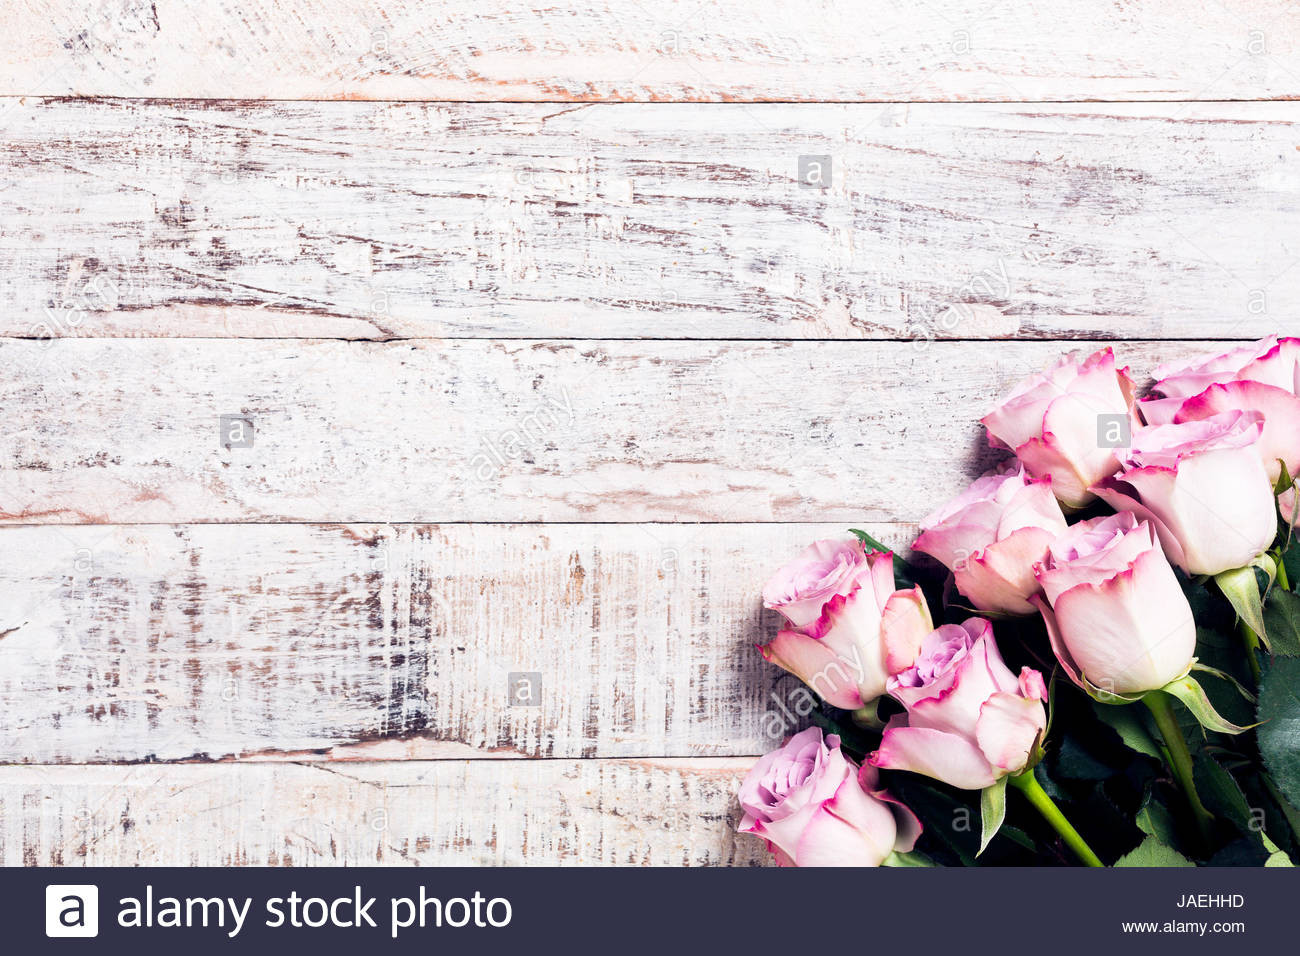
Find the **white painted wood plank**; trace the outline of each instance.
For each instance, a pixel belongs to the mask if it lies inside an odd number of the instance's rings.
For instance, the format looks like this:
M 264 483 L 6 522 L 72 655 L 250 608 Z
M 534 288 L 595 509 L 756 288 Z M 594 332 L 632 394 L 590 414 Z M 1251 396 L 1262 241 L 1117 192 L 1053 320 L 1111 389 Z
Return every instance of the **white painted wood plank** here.
M 795 687 L 753 649 L 776 633 L 777 616 L 762 610 L 758 594 L 769 574 L 814 539 L 846 533 L 844 525 L 573 525 L 321 526 L 265 525 L 10 527 L 0 531 L 0 763 L 305 759 L 339 761 L 481 757 L 683 756 L 761 754 L 773 744 L 767 718 Z M 510 674 L 538 674 L 536 706 L 511 704 Z M 895 548 L 910 545 L 914 526 L 873 526 L 871 530 Z
M 590 521 L 915 521 L 993 462 L 977 420 L 1016 380 L 1045 366 L 1067 349 L 1059 342 L 814 343 L 433 341 L 386 343 L 324 341 L 63 339 L 55 342 L 0 340 L 0 400 L 9 424 L 0 434 L 0 522 L 5 523 Z M 1142 376 L 1158 362 L 1211 349 L 1213 342 L 1125 345 L 1120 355 Z M 225 447 L 222 415 L 246 416 L 253 421 L 252 447 Z
M 3 865 L 120 866 L 145 865 L 224 866 L 263 865 L 756 865 L 767 861 L 760 841 L 733 832 L 739 813 L 733 797 L 750 759 L 688 760 L 432 761 L 319 766 L 293 764 L 191 765 L 116 767 L 0 767 L 0 861 Z
M 1259 337 L 1289 319 L 1300 292 L 1292 228 L 1300 214 L 1300 107 L 1291 102 L 1050 106 L 954 105 L 622 105 L 291 103 L 257 104 L 6 100 L 0 125 L 0 335 L 348 337 L 775 338 L 1206 337 Z M 831 186 L 823 190 L 798 182 L 799 156 L 830 156 Z
M 412 0 L 261 0 L 196 4 L 178 0 L 25 0 L 5 5 L 0 21 L 10 51 L 0 66 L 0 90 L 16 93 L 181 97 L 526 100 L 666 100 L 1227 99 L 1295 96 L 1300 91 L 1297 23 L 1284 0 L 1228 0 L 1199 6 L 1168 0 L 1097 4 L 1084 0 L 1007 4 L 936 0 L 920 4 L 834 0 L 757 4 L 740 0 L 668 0 L 653 4 L 621 0 L 527 6 L 505 0 L 455 0 L 433 4 Z

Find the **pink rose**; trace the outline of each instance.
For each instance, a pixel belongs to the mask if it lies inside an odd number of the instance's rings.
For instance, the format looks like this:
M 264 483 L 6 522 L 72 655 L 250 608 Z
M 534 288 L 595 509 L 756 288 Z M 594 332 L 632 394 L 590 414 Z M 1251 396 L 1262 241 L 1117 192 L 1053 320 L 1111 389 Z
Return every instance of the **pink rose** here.
M 846 709 L 857 709 L 883 695 L 888 677 L 911 664 L 925 634 L 933 627 L 921 588 L 894 590 L 893 557 L 889 552 L 865 552 L 860 542 L 821 541 L 806 550 L 800 558 L 777 573 L 764 589 L 765 606 L 782 611 L 795 627 L 782 630 L 771 642 L 760 648 L 765 658 L 799 677 L 828 703 Z
M 1183 364 L 1159 366 L 1153 391 L 1165 397 L 1148 399 L 1138 406 L 1148 426 L 1202 420 L 1230 411 L 1253 410 L 1263 414 L 1264 424 L 1258 450 L 1271 481 L 1275 482 L 1281 473 L 1280 460 L 1294 476 L 1300 467 L 1300 357 L 1300 339 L 1268 339 L 1209 358 L 1202 357 Z
M 1043 558 L 1051 541 L 1066 530 L 1066 522 L 1048 480 L 1029 481 L 1021 467 L 1012 471 L 978 478 L 966 491 L 921 521 L 922 532 L 912 547 L 936 558 L 953 572 L 956 587 L 978 610 L 1014 615 L 1035 613 L 1027 599 L 1038 590 L 1032 566 Z
M 1155 389 L 1168 398 L 1187 398 L 1199 394 L 1209 385 L 1235 381 L 1257 381 L 1295 393 L 1300 393 L 1300 339 L 1270 336 L 1252 344 L 1236 348 L 1215 356 L 1203 356 L 1180 362 L 1163 364 L 1154 370 Z
M 750 771 L 741 785 L 739 801 L 746 814 L 737 830 L 764 838 L 780 866 L 880 866 L 893 852 L 910 852 L 921 831 L 921 824 L 908 809 L 877 788 L 877 773 L 869 765 L 859 769 L 841 753 L 839 737 L 831 735 L 824 739 L 820 728 L 812 727 L 793 736 L 781 748 L 762 757 Z
M 1125 368 L 1117 370 L 1112 349 L 1106 348 L 1080 360 L 1078 352 L 1065 356 L 1045 371 L 1019 384 L 994 410 L 982 419 L 993 445 L 1010 448 L 1033 476 L 1052 479 L 1052 491 L 1067 508 L 1080 508 L 1092 499 L 1090 486 L 1119 470 L 1114 448 L 1101 446 L 1102 425 L 1099 415 L 1123 416 L 1136 426 L 1133 383 Z
M 1151 524 L 1127 512 L 1078 522 L 1049 548 L 1049 555 L 1036 572 L 1045 594 L 1034 599 L 1045 621 L 1054 651 L 1068 675 L 1080 686 L 1114 694 L 1139 694 L 1159 688 L 1187 674 L 1195 653 L 1196 631 L 1191 608 L 1166 557 L 1158 545 Z
M 1214 574 L 1246 565 L 1270 546 L 1276 534 L 1277 518 L 1272 488 L 1256 446 L 1262 431 L 1262 415 L 1253 411 L 1235 411 L 1215 415 L 1200 421 L 1140 428 L 1133 435 L 1132 444 L 1123 457 L 1124 471 L 1095 485 L 1093 490 L 1116 510 L 1132 512 L 1152 523 L 1169 558 L 1189 574 Z
M 780 569 L 765 585 L 762 594 L 765 607 L 779 611 L 797 628 L 815 622 L 831 597 L 847 595 L 869 571 L 867 554 L 862 543 L 856 539 L 836 540 L 829 539 L 816 542 L 807 548 L 795 559 Z M 891 568 L 888 579 L 891 592 L 893 581 Z
M 878 749 L 869 759 L 875 767 L 915 771 L 962 789 L 984 789 L 1003 776 L 1020 772 L 1026 766 L 1047 722 L 1043 702 L 1048 694 L 1040 672 L 1023 667 L 1018 679 L 1006 666 L 995 643 L 990 621 L 973 617 L 960 625 L 943 625 L 927 636 L 915 664 L 889 681 L 889 693 L 905 706 L 907 712 L 890 720 Z

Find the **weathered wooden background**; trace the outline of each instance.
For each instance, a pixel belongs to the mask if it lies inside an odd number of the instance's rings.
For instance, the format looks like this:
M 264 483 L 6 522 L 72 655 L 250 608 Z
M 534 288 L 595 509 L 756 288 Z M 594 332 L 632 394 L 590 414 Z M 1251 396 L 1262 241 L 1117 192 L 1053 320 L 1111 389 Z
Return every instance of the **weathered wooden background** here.
M 615 0 L 532 8 L 504 0 L 264 0 L 236 2 L 22 0 L 0 10 L 0 409 L 0 863 L 69 864 L 609 863 L 754 864 L 761 847 L 735 835 L 734 787 L 754 756 L 771 747 L 769 714 L 791 685 L 752 652 L 776 622 L 758 606 L 761 582 L 801 544 L 855 523 L 905 547 L 919 517 L 991 461 L 975 420 L 1007 386 L 1067 348 L 1111 340 L 1140 377 L 1160 360 L 1275 331 L 1300 333 L 1300 25 L 1283 0 L 1040 4 Z M 509 674 L 541 674 L 539 706 L 511 705 Z M 831 157 L 826 189 L 799 183 L 800 156 Z M 252 447 L 223 445 L 221 416 L 252 420 Z

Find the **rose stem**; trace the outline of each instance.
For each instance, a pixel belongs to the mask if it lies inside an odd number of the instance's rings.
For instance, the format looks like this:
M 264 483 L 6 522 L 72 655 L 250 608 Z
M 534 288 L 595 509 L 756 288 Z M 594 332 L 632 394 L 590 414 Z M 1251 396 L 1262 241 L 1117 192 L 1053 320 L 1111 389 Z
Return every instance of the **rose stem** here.
M 1185 792 L 1207 850 L 1211 844 L 1213 817 L 1201 801 L 1195 788 L 1192 761 L 1187 745 L 1172 708 L 1170 696 L 1162 691 L 1151 691 L 1141 698 L 1152 714 L 1164 743 L 1169 767 Z
M 1051 825 L 1080 860 L 1089 867 L 1104 867 L 1104 865 L 1038 782 L 1032 769 L 1010 777 L 1009 782 L 1024 794 L 1029 801 L 1046 821 Z
M 1277 580 L 1280 586 L 1285 590 L 1290 590 L 1290 585 L 1284 562 L 1280 556 L 1276 563 L 1277 567 Z

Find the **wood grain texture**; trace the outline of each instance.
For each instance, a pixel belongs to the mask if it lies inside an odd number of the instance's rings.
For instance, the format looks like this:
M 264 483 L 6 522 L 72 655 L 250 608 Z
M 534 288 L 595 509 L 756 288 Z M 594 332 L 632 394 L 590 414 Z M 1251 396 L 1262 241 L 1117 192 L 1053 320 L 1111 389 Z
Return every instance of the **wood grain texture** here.
M 326 341 L 65 339 L 52 342 L 0 341 L 0 401 L 12 423 L 0 435 L 0 524 L 252 521 L 365 522 L 916 521 L 995 461 L 977 419 L 1013 384 L 1062 355 L 1062 343 L 816 343 L 420 341 L 384 343 Z M 1213 343 L 1133 343 L 1119 352 L 1140 378 L 1156 363 L 1214 348 Z M 253 447 L 227 447 L 220 416 L 245 416 L 253 422 Z
M 881 339 L 1045 337 L 1251 338 L 1291 321 L 1288 303 L 1300 301 L 1300 272 L 1291 232 L 1300 214 L 1300 130 L 1291 104 L 985 105 L 482 105 L 44 101 L 0 100 L 0 285 L 5 297 L 0 336 L 105 336 L 403 337 Z M 799 184 L 799 156 L 830 156 L 830 188 Z
M 346 767 L 290 764 L 106 767 L 0 767 L 0 865 L 298 865 L 753 865 L 765 862 L 761 841 L 732 832 L 740 815 L 733 796 L 749 760 L 703 759 L 685 761 L 657 760 L 448 761 L 351 764 Z
M 739 0 L 668 0 L 653 4 L 620 0 L 526 6 L 503 0 L 455 0 L 433 4 L 412 0 L 261 0 L 196 4 L 179 0 L 24 0 L 6 5 L 0 23 L 11 51 L 0 67 L 0 90 L 16 93 L 180 97 L 508 100 L 822 100 L 1265 99 L 1300 94 L 1300 42 L 1295 19 L 1284 0 L 1230 0 L 1191 7 L 1176 0 L 1007 4 L 932 0 L 921 5 L 833 0 L 760 5 Z
M 211 525 L 184 527 L 25 527 L 0 530 L 0 763 L 309 759 L 340 761 L 482 757 L 678 756 L 760 754 L 774 743 L 771 710 L 792 733 L 798 718 L 781 713 L 795 686 L 753 649 L 776 634 L 779 616 L 762 610 L 759 593 L 769 574 L 817 537 L 846 535 L 837 525 L 705 525 L 389 526 Z M 511 704 L 511 672 L 539 674 L 537 706 Z M 880 539 L 898 549 L 910 544 L 913 526 L 870 526 Z

